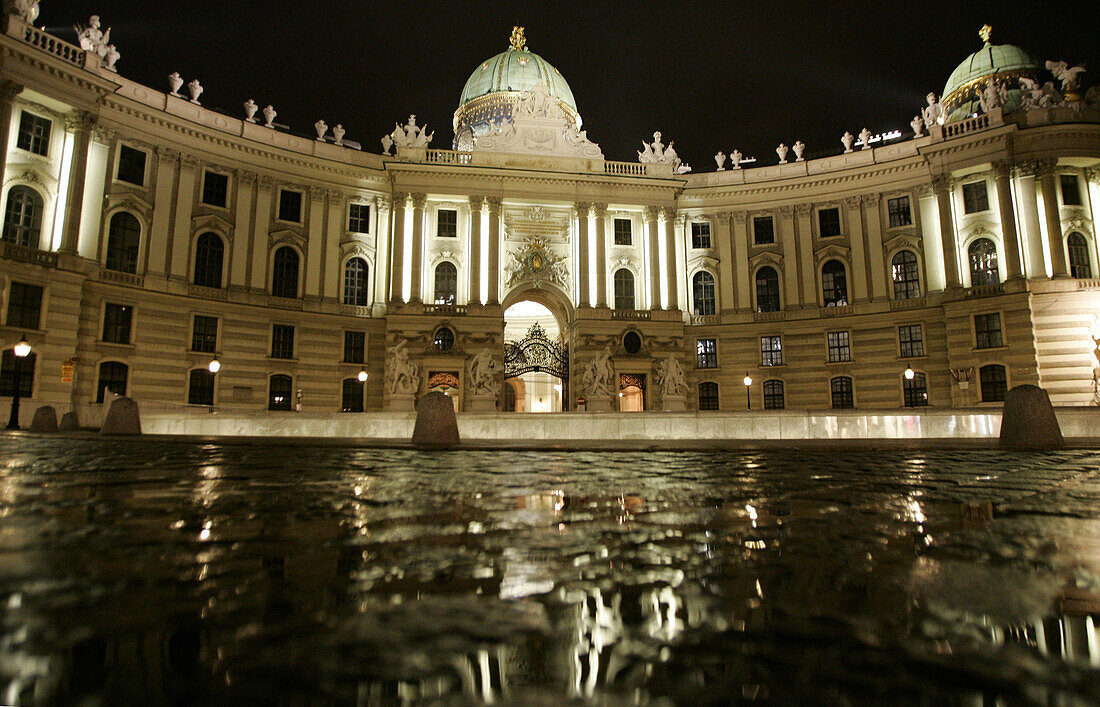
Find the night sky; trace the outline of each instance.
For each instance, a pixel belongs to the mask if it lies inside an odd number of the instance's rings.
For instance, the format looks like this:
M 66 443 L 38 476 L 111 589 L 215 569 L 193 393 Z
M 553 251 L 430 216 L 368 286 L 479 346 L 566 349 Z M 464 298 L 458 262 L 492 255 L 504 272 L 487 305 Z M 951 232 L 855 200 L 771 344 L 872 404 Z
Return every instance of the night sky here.
M 737 148 L 763 165 L 776 163 L 775 145 L 804 140 L 808 157 L 838 152 L 843 131 L 906 129 L 931 89 L 939 93 L 955 65 L 982 45 L 976 33 L 985 22 L 993 25 L 993 44 L 1018 44 L 1040 60 L 1066 60 L 1100 72 L 1096 37 L 1100 13 L 1087 2 L 787 2 L 496 2 L 260 2 L 236 0 L 96 0 L 92 3 L 43 0 L 37 25 L 75 43 L 73 26 L 98 13 L 122 55 L 118 67 L 123 76 L 164 91 L 170 71 L 202 81 L 204 106 L 243 116 L 239 105 L 250 96 L 261 106 L 274 103 L 280 122 L 306 135 L 317 118 L 345 125 L 347 136 L 374 153 L 382 150 L 378 139 L 413 112 L 436 132 L 432 147 L 450 149 L 452 115 L 467 77 L 486 59 L 506 49 L 513 24 L 525 25 L 529 48 L 559 69 L 571 87 L 590 139 L 599 144 L 608 159 L 634 161 L 641 142 L 658 129 L 696 171 L 714 171 L 713 154 Z M 1084 74 L 1084 86 L 1100 81 L 1092 72 Z

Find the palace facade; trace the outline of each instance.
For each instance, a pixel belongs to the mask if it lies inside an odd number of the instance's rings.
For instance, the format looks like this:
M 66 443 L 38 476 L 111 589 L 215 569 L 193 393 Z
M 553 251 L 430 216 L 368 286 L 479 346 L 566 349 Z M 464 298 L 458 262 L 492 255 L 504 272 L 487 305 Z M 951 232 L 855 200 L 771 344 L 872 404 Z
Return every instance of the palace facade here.
M 453 150 L 434 149 L 414 117 L 383 139 L 383 155 L 343 142 L 343 127 L 317 124 L 317 138 L 289 133 L 251 103 L 238 118 L 202 107 L 200 93 L 173 77 L 170 93 L 137 84 L 112 69 L 118 55 L 72 46 L 9 14 L 0 37 L 0 121 L 3 233 L 0 243 L 1 395 L 11 396 L 17 382 L 13 346 L 24 337 L 33 346 L 18 375 L 28 417 L 37 402 L 77 411 L 83 424 L 96 424 L 112 391 L 151 407 L 328 412 L 410 409 L 416 396 L 434 388 L 454 394 L 461 410 L 515 410 L 521 372 L 552 375 L 560 409 L 630 409 L 701 410 L 943 407 L 999 404 L 1010 387 L 1031 382 L 1048 390 L 1055 405 L 1089 405 L 1097 400 L 1100 279 L 1095 227 L 1100 185 L 1100 111 L 1067 86 L 1042 100 L 1017 87 L 1043 78 L 1043 68 L 1017 47 L 987 44 L 970 56 L 904 139 L 845 138 L 846 152 L 808 161 L 782 150 L 780 164 L 747 167 L 716 157 L 720 171 L 691 174 L 658 134 L 635 163 L 609 161 L 581 128 L 581 116 L 564 77 L 513 34 L 511 47 L 475 68 L 455 111 Z M 506 342 L 506 310 L 528 300 L 550 310 L 552 334 Z

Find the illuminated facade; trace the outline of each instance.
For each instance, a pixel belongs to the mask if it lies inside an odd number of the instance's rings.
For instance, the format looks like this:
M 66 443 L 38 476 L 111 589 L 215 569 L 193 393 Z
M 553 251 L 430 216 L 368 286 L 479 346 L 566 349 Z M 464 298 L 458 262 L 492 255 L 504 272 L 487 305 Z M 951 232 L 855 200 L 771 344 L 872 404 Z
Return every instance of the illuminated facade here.
M 586 136 L 570 90 L 561 75 L 514 36 L 511 48 L 474 70 L 455 115 L 454 150 L 431 149 L 415 121 L 382 140 L 393 156 L 354 149 L 318 121 L 318 140 L 266 126 L 251 106 L 247 121 L 206 109 L 199 102 L 134 83 L 106 67 L 104 59 L 5 17 L 0 93 L 4 228 L 0 262 L 5 394 L 13 387 L 11 347 L 25 335 L 34 348 L 32 373 L 21 380 L 29 399 L 77 411 L 84 425 L 98 422 L 107 390 L 125 393 L 153 410 L 213 405 L 221 409 L 325 412 L 410 409 L 417 394 L 446 388 L 468 412 L 509 409 L 505 310 L 527 300 L 549 308 L 567 359 L 555 374 L 562 399 L 544 409 L 586 409 L 745 410 L 747 389 L 752 409 L 888 408 L 998 404 L 1008 388 L 1025 382 L 1043 386 L 1057 406 L 1094 403 L 1100 281 L 1095 236 L 1096 201 L 1100 196 L 1100 110 L 1068 92 L 1057 102 L 1030 109 L 1020 96 L 976 115 L 916 129 L 922 135 L 812 160 L 689 174 L 657 138 L 639 162 L 610 162 Z M 981 77 L 968 72 L 951 106 L 960 106 Z M 1039 75 L 1039 69 L 1012 65 L 1012 79 Z

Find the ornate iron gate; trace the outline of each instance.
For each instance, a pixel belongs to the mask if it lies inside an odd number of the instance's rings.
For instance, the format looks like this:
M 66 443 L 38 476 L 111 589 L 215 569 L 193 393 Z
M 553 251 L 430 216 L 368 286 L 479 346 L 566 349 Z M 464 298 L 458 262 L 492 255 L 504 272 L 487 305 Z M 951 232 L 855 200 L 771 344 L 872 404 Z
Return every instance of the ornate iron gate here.
M 544 372 L 562 379 L 562 394 L 563 410 L 568 408 L 568 378 L 569 372 L 568 347 L 564 344 L 553 341 L 548 338 L 544 329 L 536 322 L 527 332 L 524 338 L 517 342 L 505 342 L 504 361 L 504 378 L 516 377 L 529 372 Z

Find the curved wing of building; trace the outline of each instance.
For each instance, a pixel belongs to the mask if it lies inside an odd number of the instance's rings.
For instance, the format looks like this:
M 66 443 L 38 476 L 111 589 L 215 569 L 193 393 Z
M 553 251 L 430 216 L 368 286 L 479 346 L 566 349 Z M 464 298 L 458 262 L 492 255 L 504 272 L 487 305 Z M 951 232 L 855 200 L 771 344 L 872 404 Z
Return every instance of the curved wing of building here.
M 344 411 L 407 409 L 428 389 L 447 389 L 462 410 L 505 410 L 516 390 L 503 380 L 519 369 L 552 375 L 563 408 L 688 410 L 897 408 L 999 405 L 1008 387 L 1041 384 L 1059 406 L 1095 403 L 1100 301 L 1095 222 L 1100 185 L 1100 111 L 1070 90 L 1044 92 L 1042 69 L 1022 49 L 988 45 L 962 63 L 905 139 L 845 138 L 849 150 L 814 160 L 787 161 L 691 174 L 658 132 L 633 162 L 609 161 L 586 136 L 569 85 L 515 34 L 510 48 L 474 69 L 455 114 L 456 151 L 430 148 L 433 133 L 412 119 L 384 139 L 387 154 L 371 154 L 343 140 L 343 128 L 316 124 L 317 138 L 288 133 L 254 103 L 238 118 L 203 107 L 200 87 L 173 78 L 169 92 L 134 83 L 113 69 L 117 56 L 70 45 L 10 15 L 4 19 L 0 136 L 4 141 L 0 271 L 4 396 L 12 392 L 79 412 L 82 424 L 95 425 L 112 394 L 133 395 L 147 410 Z M 505 342 L 505 311 L 527 300 L 549 309 L 561 338 Z M 16 372 L 12 346 L 24 336 L 34 351 Z

